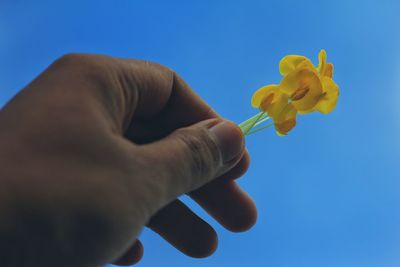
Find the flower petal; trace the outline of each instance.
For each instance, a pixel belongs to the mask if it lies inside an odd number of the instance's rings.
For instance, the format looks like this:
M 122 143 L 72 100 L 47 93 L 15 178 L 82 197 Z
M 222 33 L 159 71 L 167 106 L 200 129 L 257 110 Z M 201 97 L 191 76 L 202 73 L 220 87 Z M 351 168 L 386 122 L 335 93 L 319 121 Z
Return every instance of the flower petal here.
M 297 110 L 295 108 L 291 103 L 288 103 L 281 111 L 277 116 L 273 117 L 275 123 L 275 127 L 278 135 L 286 135 L 289 131 L 295 127 L 296 123 Z
M 288 105 L 289 101 L 289 97 L 285 94 L 279 91 L 278 90 L 275 94 L 274 92 L 274 98 L 270 104 L 265 110 L 268 114 L 269 116 L 275 120 L 279 117 L 282 112 L 283 109 Z
M 323 87 L 324 94 L 321 98 L 316 106 L 316 110 L 317 110 L 324 114 L 327 114 L 333 111 L 333 110 L 336 106 L 339 94 L 339 88 L 337 84 L 330 78 L 325 76 L 321 78 L 321 80 Z
M 260 108 L 260 106 L 265 97 L 269 97 L 267 96 L 279 90 L 279 85 L 272 84 L 270 85 L 269 85 L 262 87 L 255 92 L 252 97 L 252 106 L 256 108 Z
M 328 76 L 326 77 L 332 78 L 333 76 L 333 71 L 334 67 L 332 63 L 327 63 L 325 69 L 324 74 L 323 72 L 323 76 Z
M 331 63 L 327 63 L 327 55 L 325 50 L 321 50 L 318 57 L 319 59 L 318 71 L 321 76 L 327 76 L 331 78 L 333 77 L 333 64 Z
M 298 66 L 300 64 L 305 61 L 307 61 L 312 64 L 309 60 L 309 59 L 303 56 L 297 55 L 288 55 L 284 57 L 283 57 L 280 62 L 279 65 L 279 70 L 282 76 L 285 76 L 296 69 Z
M 318 75 L 318 71 L 314 65 L 310 60 L 306 60 L 297 65 L 296 69 L 307 69 L 313 72 Z
M 324 75 L 326 66 L 326 62 L 327 56 L 326 51 L 322 49 L 322 51 L 321 49 L 318 55 L 319 63 L 319 64 L 317 68 L 319 73 L 322 75 Z
M 289 131 L 293 129 L 296 125 L 296 120 L 294 119 L 289 119 L 281 123 L 276 123 L 275 125 L 276 129 L 276 133 L 280 136 L 284 136 L 288 134 Z

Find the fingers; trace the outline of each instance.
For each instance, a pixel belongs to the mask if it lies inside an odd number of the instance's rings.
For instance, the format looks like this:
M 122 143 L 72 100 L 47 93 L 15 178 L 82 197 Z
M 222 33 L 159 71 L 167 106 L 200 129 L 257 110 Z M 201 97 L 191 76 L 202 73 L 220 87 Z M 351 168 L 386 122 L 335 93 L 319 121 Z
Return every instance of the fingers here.
M 207 223 L 190 210 L 188 207 L 179 200 L 175 200 L 155 214 L 148 223 L 148 227 L 157 233 L 172 245 L 186 255 L 197 258 L 206 257 L 210 255 L 216 250 L 218 243 L 218 238 L 214 229 Z M 114 264 L 122 266 L 128 266 L 136 263 L 143 257 L 143 247 L 140 241 L 138 240 L 127 250 L 121 258 L 117 260 Z
M 113 264 L 121 266 L 127 266 L 132 265 L 140 261 L 143 256 L 143 251 L 144 251 L 142 243 L 138 240 L 136 240 L 134 244 L 116 261 Z
M 240 160 L 232 169 L 215 179 L 230 180 L 236 179 L 244 175 L 248 169 L 250 164 L 250 157 L 248 151 L 247 153 L 247 149 L 245 149 L 243 154 Z
M 250 159 L 247 153 L 244 153 L 242 158 L 236 166 L 226 173 L 204 186 L 190 193 L 188 195 L 201 206 L 223 226 L 229 230 L 236 232 L 245 231 L 255 224 L 257 216 L 257 211 L 254 203 L 251 199 L 233 180 L 243 175 L 249 167 Z
M 163 112 L 153 117 L 151 121 L 141 120 L 134 120 L 132 126 L 131 131 L 128 132 L 134 141 L 140 143 L 147 143 L 161 138 L 167 135 L 176 129 L 187 126 L 202 120 L 219 117 L 203 100 L 194 93 L 191 89 L 179 76 L 175 74 L 174 79 L 173 86 L 168 104 Z M 255 222 L 257 215 L 255 206 L 246 193 L 239 189 L 233 190 L 236 187 L 229 183 L 222 183 L 216 182 L 210 184 L 203 190 L 193 192 L 193 198 L 224 226 L 229 229 L 235 231 L 240 231 L 250 228 Z M 217 179 L 228 180 L 235 179 L 243 175 L 247 170 L 249 163 L 249 155 L 245 150 L 242 160 L 231 170 L 221 176 Z M 245 216 L 238 219 L 234 216 L 233 212 L 240 213 Z M 222 202 L 217 202 L 219 198 Z M 223 206 L 219 203 L 225 203 Z M 238 211 L 234 209 L 243 209 Z M 225 210 L 224 205 L 227 207 Z M 215 205 L 210 203 L 216 203 Z
M 222 225 L 229 230 L 235 232 L 239 232 L 247 230 L 255 224 L 257 217 L 257 211 L 254 203 L 250 197 L 237 185 L 235 181 L 231 180 L 217 179 L 191 193 L 190 196 Z
M 161 236 L 177 249 L 189 256 L 199 258 L 205 257 L 211 255 L 216 249 L 218 241 L 217 239 L 217 235 L 213 228 L 195 214 L 185 205 L 180 200 L 175 200 L 156 214 L 149 222 L 148 227 L 150 228 Z
M 158 194 L 159 197 L 165 197 L 161 202 L 167 203 L 179 196 L 194 190 L 226 172 L 237 164 L 244 152 L 244 143 L 243 136 L 239 128 L 234 124 L 230 122 L 217 119 L 211 119 L 193 125 L 189 127 L 181 128 L 162 140 L 148 144 L 140 146 L 142 156 L 148 159 L 152 166 L 157 166 L 157 171 L 159 175 L 157 182 L 158 186 L 164 189 L 164 195 Z M 155 170 L 149 170 L 150 173 Z

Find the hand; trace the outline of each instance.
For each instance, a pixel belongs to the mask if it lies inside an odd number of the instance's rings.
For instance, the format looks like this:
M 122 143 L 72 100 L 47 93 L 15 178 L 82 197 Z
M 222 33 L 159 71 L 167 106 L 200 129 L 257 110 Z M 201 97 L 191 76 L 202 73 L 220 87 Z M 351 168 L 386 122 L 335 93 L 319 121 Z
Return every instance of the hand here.
M 8 103 L 0 112 L 0 215 L 2 219 L 0 223 L 0 259 L 7 266 L 100 266 L 109 262 L 125 265 L 137 262 L 144 251 L 137 237 L 145 224 L 182 252 L 192 257 L 204 257 L 212 254 L 218 244 L 214 229 L 176 198 L 187 193 L 228 230 L 242 231 L 251 227 L 256 221 L 256 210 L 252 201 L 233 181 L 245 172 L 249 164 L 249 157 L 239 128 L 231 122 L 222 119 L 203 102 L 176 73 L 160 65 L 143 61 L 118 59 L 92 55 L 68 55 L 59 59 Z

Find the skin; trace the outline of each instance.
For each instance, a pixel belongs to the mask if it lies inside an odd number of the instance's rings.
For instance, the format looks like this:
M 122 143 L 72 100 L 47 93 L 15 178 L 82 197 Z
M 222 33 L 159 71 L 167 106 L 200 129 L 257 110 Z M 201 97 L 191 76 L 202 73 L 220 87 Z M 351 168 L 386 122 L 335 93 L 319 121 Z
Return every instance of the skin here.
M 183 253 L 192 257 L 205 257 L 211 255 L 217 247 L 217 234 L 213 228 L 176 198 L 186 193 L 227 229 L 237 232 L 249 229 L 256 222 L 256 209 L 254 203 L 234 180 L 244 174 L 249 164 L 249 158 L 240 129 L 234 124 L 219 117 L 206 103 L 202 101 L 176 73 L 161 65 L 144 61 L 119 59 L 104 56 L 72 54 L 61 57 L 11 100 L 0 112 L 0 228 L 0 260 L 3 266 L 99 266 L 112 262 L 121 265 L 128 265 L 138 262 L 143 254 L 143 246 L 137 238 L 144 226 L 150 228 Z

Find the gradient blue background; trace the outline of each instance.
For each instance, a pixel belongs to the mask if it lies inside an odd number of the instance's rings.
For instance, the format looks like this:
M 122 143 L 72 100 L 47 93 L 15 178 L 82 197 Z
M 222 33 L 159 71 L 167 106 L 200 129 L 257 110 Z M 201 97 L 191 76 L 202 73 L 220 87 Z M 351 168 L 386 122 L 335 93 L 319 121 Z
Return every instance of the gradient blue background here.
M 279 81 L 278 64 L 281 57 L 290 53 L 302 54 L 316 60 L 318 51 L 324 47 L 328 53 L 328 59 L 335 64 L 335 79 L 342 91 L 336 111 L 328 116 L 314 114 L 299 118 L 298 126 L 285 138 L 277 137 L 272 129 L 249 137 L 247 142 L 252 158 L 252 166 L 240 183 L 252 196 L 258 205 L 259 219 L 255 227 L 246 233 L 234 234 L 222 228 L 188 199 L 183 199 L 203 215 L 219 232 L 219 250 L 212 257 L 205 259 L 191 259 L 179 253 L 153 233 L 146 229 L 140 236 L 145 246 L 145 256 L 139 266 L 209 266 L 348 267 L 400 267 L 400 172 L 398 167 L 400 154 L 400 2 L 394 0 L 358 1 L 345 0 L 333 1 L 293 1 L 285 0 L 263 1 L 110 1 L 36 1 L 0 0 L 0 107 L 4 104 L 55 59 L 66 52 L 90 52 L 122 57 L 147 59 L 165 64 L 180 73 L 192 87 L 222 115 L 238 123 L 255 113 L 249 103 L 253 91 L 263 85 Z

